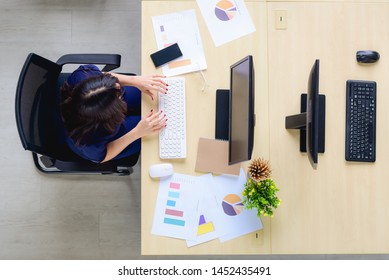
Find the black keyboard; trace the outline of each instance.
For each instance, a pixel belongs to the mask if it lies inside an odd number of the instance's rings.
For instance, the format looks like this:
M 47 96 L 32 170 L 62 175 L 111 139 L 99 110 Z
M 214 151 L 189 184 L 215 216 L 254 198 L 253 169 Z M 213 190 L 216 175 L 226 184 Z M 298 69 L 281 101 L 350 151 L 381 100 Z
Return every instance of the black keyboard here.
M 376 157 L 376 82 L 370 81 L 363 81 L 347 80 L 346 105 L 346 153 L 345 157 L 347 161 L 374 162 Z

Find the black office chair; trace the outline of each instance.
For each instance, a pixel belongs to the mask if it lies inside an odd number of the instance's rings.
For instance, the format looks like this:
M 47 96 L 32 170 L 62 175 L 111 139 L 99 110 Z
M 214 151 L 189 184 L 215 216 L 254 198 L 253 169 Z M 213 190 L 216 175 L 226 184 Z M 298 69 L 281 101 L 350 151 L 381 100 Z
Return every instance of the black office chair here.
M 69 148 L 65 141 L 65 131 L 60 114 L 60 87 L 71 73 L 61 73 L 64 64 L 88 64 L 105 65 L 102 71 L 110 71 L 120 67 L 121 56 L 116 54 L 71 54 L 60 57 L 56 63 L 46 59 L 32 52 L 28 56 L 20 74 L 16 92 L 15 106 L 16 122 L 23 148 L 32 152 L 34 163 L 38 170 L 47 174 L 60 173 L 77 173 L 130 175 L 133 171 L 133 167 L 138 161 L 139 153 L 123 159 L 109 161 L 104 163 L 94 163 L 80 157 Z

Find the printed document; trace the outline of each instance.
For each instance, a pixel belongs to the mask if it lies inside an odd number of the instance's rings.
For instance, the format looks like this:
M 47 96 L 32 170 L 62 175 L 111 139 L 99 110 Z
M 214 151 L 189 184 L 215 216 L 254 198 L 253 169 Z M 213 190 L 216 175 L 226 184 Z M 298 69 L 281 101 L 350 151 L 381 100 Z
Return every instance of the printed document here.
M 243 0 L 196 0 L 204 19 L 213 39 L 214 43 L 217 47 L 221 45 L 249 34 L 255 32 L 255 27 L 245 4 Z
M 182 52 L 183 56 L 172 61 L 162 66 L 162 71 L 165 76 L 172 76 L 203 70 L 207 68 L 206 60 L 196 17 L 195 10 L 184 11 L 152 17 L 153 26 L 156 38 L 158 50 L 162 49 L 177 42 Z

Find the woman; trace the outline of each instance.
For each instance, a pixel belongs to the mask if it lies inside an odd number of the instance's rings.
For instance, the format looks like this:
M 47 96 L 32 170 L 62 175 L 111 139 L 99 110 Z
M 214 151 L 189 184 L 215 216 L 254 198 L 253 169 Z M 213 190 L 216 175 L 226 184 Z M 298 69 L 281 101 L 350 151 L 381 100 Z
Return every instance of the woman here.
M 162 112 L 154 113 L 152 109 L 145 119 L 140 117 L 141 92 L 148 94 L 153 101 L 157 91 L 167 93 L 167 84 L 157 75 L 148 77 L 144 76 L 130 76 L 113 73 L 103 73 L 94 65 L 83 65 L 73 72 L 65 83 L 61 90 L 62 99 L 61 106 L 62 116 L 68 136 L 66 140 L 70 148 L 78 155 L 94 162 L 104 162 L 114 159 L 120 159 L 134 154 L 140 151 L 140 138 L 157 132 L 166 126 L 167 120 Z

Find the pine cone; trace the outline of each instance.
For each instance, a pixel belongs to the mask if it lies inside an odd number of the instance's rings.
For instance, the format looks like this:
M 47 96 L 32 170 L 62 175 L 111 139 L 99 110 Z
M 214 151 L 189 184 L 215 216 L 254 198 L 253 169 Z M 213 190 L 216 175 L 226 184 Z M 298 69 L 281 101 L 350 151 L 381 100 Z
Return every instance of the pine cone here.
M 268 160 L 265 160 L 261 158 L 257 159 L 252 160 L 248 168 L 249 175 L 250 175 L 253 180 L 258 181 L 256 182 L 262 181 L 270 177 L 271 173 L 271 169 Z

